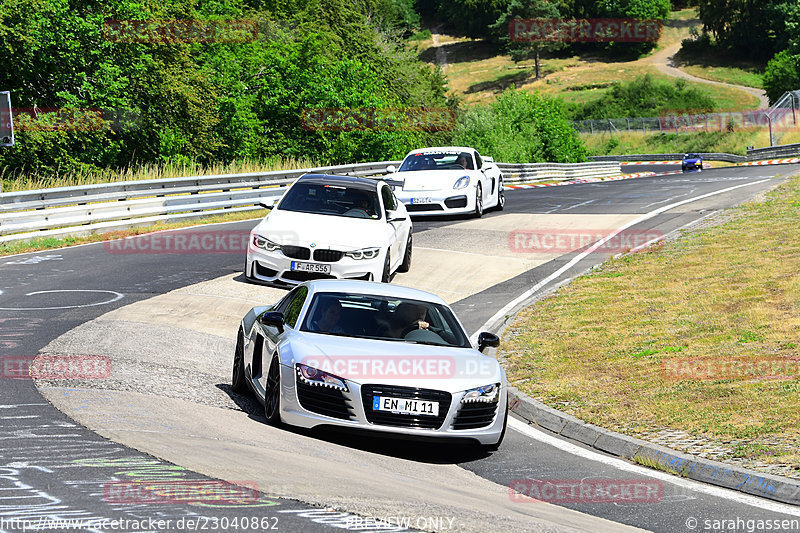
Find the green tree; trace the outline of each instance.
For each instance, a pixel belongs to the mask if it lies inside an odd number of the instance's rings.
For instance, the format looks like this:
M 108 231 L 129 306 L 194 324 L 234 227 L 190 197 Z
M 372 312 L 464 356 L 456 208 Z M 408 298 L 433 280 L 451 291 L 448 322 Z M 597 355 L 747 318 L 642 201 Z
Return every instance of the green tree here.
M 784 92 L 794 90 L 800 89 L 800 54 L 793 54 L 789 50 L 785 50 L 775 55 L 768 63 L 763 78 L 764 88 L 771 103 L 775 103 Z
M 454 144 L 475 147 L 480 153 L 494 157 L 496 161 L 520 163 L 527 162 L 551 162 L 568 163 L 586 161 L 586 149 L 575 130 L 566 118 L 560 101 L 534 93 L 515 90 L 509 90 L 499 95 L 496 101 L 486 106 L 473 106 L 460 114 L 454 136 Z
M 533 19 L 556 19 L 560 17 L 560 11 L 555 3 L 547 0 L 511 0 L 507 10 L 490 27 L 504 44 L 513 61 L 518 62 L 532 58 L 535 60 L 535 78 L 539 79 L 541 75 L 540 57 L 542 53 L 549 52 L 563 48 L 565 43 L 554 40 L 547 40 L 552 37 L 537 35 L 529 35 L 523 32 L 511 31 L 509 26 L 519 24 L 521 28 L 527 26 L 526 21 Z

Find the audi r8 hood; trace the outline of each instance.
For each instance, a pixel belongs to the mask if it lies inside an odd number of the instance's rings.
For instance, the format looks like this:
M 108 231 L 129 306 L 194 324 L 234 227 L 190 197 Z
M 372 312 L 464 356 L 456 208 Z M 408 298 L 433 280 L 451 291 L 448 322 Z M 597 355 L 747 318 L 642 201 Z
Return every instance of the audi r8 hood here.
M 344 379 L 362 384 L 379 384 L 401 386 L 408 386 L 447 391 L 453 393 L 495 383 L 505 383 L 503 371 L 496 359 L 482 354 L 473 348 L 463 348 L 417 344 L 411 342 L 364 339 L 306 332 L 298 332 L 291 345 L 291 358 L 294 364 L 300 363 Z
M 334 249 L 349 251 L 374 246 L 384 247 L 386 243 L 383 231 L 384 222 L 379 219 L 371 219 L 306 213 L 273 209 L 253 230 L 253 232 L 278 244 L 309 247 L 313 243 L 317 249 Z
M 393 179 L 399 181 L 403 181 L 402 191 L 421 191 L 452 190 L 457 180 L 464 176 L 474 176 L 475 171 L 451 169 L 443 169 L 439 170 L 427 170 L 398 172 L 393 175 Z

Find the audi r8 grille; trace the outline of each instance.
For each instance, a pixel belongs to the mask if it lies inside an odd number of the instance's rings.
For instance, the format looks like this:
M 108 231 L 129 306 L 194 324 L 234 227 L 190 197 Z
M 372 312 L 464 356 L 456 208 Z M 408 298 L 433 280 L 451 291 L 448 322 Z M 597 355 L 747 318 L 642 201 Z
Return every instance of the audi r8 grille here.
M 409 387 L 374 385 L 368 385 L 361 388 L 362 399 L 367 420 L 371 423 L 380 425 L 430 429 L 437 429 L 441 427 L 448 413 L 452 398 L 450 393 L 442 391 Z M 376 396 L 385 396 L 403 399 L 410 399 L 439 402 L 439 412 L 438 416 L 402 414 L 373 410 L 373 401 Z
M 405 209 L 409 212 L 430 211 L 444 211 L 443 207 L 438 204 L 407 204 Z
M 314 251 L 314 260 L 322 262 L 328 262 L 330 263 L 339 261 L 343 256 L 344 252 L 333 250 L 319 249 Z
M 281 250 L 285 256 L 295 259 L 306 260 L 310 259 L 311 255 L 310 253 L 310 249 L 306 247 L 293 246 L 289 245 L 281 246 Z
M 453 422 L 453 429 L 458 430 L 474 429 L 484 427 L 490 425 L 494 418 L 497 409 L 498 403 L 473 402 L 462 404 L 458 413 Z
M 296 379 L 297 394 L 300 405 L 305 409 L 314 413 L 338 419 L 349 420 L 352 418 L 353 408 L 350 402 L 340 390 L 319 386 L 311 386 Z
M 463 208 L 467 206 L 467 196 L 457 196 L 455 197 L 451 197 L 445 200 L 445 205 L 449 208 Z

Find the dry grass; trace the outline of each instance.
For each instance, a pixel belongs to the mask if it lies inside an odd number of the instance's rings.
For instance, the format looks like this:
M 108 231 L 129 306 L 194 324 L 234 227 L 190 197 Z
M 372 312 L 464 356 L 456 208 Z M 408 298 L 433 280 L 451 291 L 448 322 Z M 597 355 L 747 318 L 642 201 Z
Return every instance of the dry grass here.
M 800 369 L 800 276 L 796 267 L 800 257 L 800 234 L 797 230 L 800 201 L 800 178 L 796 176 L 761 202 L 745 204 L 730 211 L 728 222 L 640 253 L 610 261 L 595 273 L 576 279 L 573 283 L 521 313 L 512 323 L 502 349 L 510 382 L 542 402 L 595 424 L 637 436 L 665 428 L 679 429 L 720 441 L 744 438 L 753 445 L 741 453 L 760 460 L 800 466 L 800 375 L 794 371 L 785 376 L 733 376 L 713 373 L 705 379 L 676 379 L 663 370 L 665 364 L 689 358 L 703 363 L 733 361 L 750 362 L 765 358 L 782 360 L 796 370 Z M 775 447 L 775 440 L 786 446 Z
M 27 173 L 20 173 L 9 177 L 0 171 L 0 181 L 2 181 L 2 192 L 8 192 L 48 188 L 74 186 L 123 181 L 175 178 L 177 177 L 260 172 L 306 168 L 317 166 L 313 161 L 297 159 L 275 159 L 263 161 L 235 161 L 228 164 L 200 165 L 146 165 L 115 170 L 111 169 L 100 173 L 92 172 L 64 175 L 53 177 Z

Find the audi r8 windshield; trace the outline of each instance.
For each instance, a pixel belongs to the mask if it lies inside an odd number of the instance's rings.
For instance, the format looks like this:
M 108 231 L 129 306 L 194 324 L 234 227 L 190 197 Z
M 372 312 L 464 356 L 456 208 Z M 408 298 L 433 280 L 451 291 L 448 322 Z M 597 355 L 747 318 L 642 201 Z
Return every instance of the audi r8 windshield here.
M 340 293 L 321 293 L 315 294 L 300 330 L 309 332 L 369 339 L 398 341 L 455 347 L 470 348 L 469 340 L 449 308 L 443 305 L 429 302 L 385 296 L 359 295 Z

